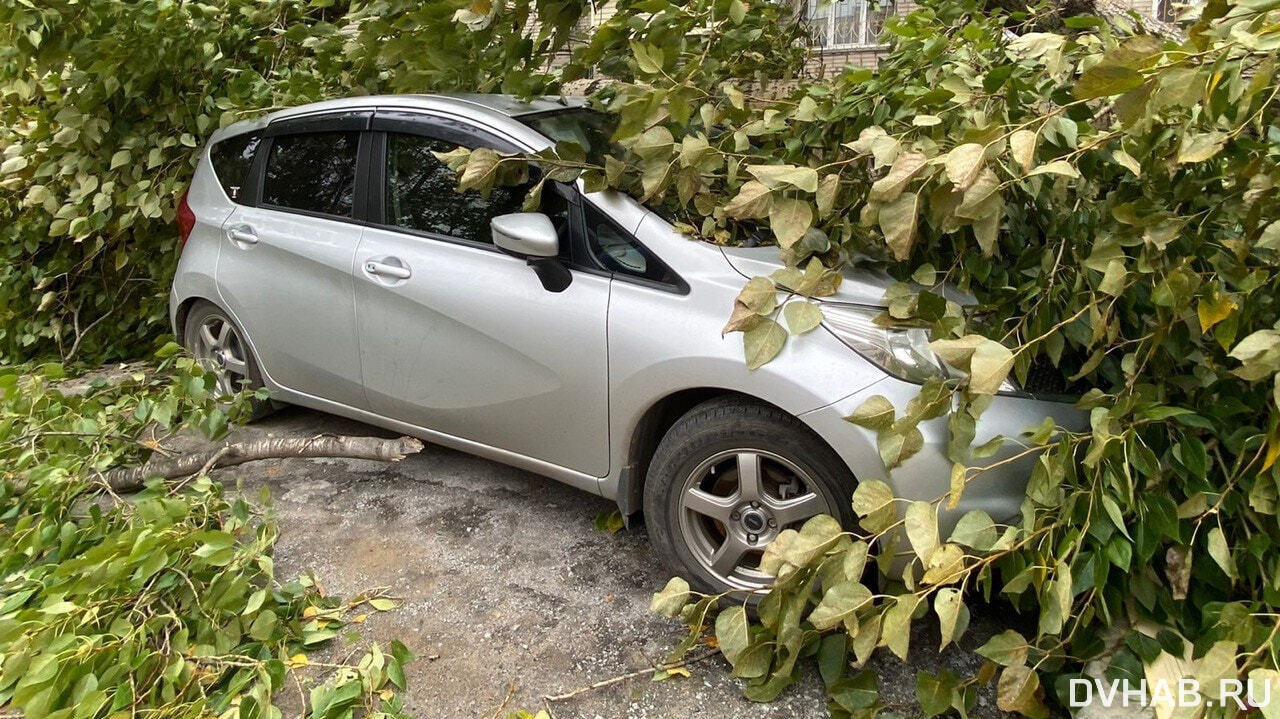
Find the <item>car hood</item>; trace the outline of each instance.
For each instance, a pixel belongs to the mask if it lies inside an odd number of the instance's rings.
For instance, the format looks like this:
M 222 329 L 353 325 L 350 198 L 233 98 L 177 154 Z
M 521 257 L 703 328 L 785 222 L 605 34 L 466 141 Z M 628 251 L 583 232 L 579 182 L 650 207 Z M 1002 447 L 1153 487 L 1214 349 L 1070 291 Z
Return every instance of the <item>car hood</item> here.
M 823 297 L 822 301 L 841 302 L 880 307 L 887 307 L 886 292 L 895 281 L 888 273 L 858 265 L 856 261 L 843 269 L 844 279 L 835 295 Z M 758 247 L 721 247 L 722 251 L 727 260 L 736 271 L 746 277 L 765 276 L 785 266 L 779 257 L 778 248 L 770 246 Z M 943 286 L 941 294 L 947 299 L 966 305 L 975 304 L 975 298 L 950 286 Z M 913 289 L 919 290 L 925 288 L 914 284 Z

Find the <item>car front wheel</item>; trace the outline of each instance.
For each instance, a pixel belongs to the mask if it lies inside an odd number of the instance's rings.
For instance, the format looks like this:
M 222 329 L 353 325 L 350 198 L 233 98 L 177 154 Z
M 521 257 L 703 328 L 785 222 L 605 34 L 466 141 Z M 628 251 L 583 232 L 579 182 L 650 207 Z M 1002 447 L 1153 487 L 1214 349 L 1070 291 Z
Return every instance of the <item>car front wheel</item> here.
M 758 569 L 765 547 L 785 528 L 799 529 L 808 519 L 820 514 L 832 515 L 848 528 L 855 524 L 850 501 L 856 483 L 849 469 L 831 449 L 796 418 L 770 405 L 733 398 L 711 400 L 690 410 L 673 425 L 661 441 L 651 461 L 644 488 L 644 511 L 651 539 L 670 567 L 700 591 L 753 590 L 767 586 L 773 578 Z

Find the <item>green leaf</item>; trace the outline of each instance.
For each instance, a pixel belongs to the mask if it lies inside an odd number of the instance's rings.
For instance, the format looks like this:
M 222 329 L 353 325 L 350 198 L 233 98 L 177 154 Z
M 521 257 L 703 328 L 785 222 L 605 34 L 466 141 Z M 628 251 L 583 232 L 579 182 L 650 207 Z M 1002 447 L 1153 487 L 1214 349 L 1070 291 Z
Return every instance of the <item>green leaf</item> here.
M 633 42 L 631 44 L 631 50 L 637 65 L 642 72 L 650 74 L 660 73 L 664 64 L 664 54 L 662 48 L 649 46 L 643 43 Z
M 672 577 L 660 592 L 654 594 L 650 603 L 650 610 L 667 617 L 673 617 L 680 613 L 681 609 L 690 601 L 690 588 L 687 581 L 679 577 Z
M 860 404 L 853 414 L 844 418 L 847 422 L 878 432 L 887 430 L 892 426 L 895 416 L 895 408 L 888 399 L 880 395 L 873 395 Z
M 923 436 L 919 429 L 914 422 L 902 420 L 895 423 L 890 428 L 879 433 L 877 440 L 878 451 L 886 469 L 891 470 L 897 467 L 920 451 L 923 447 Z
M 908 661 L 911 619 L 921 599 L 913 594 L 904 594 L 896 597 L 893 605 L 884 614 L 884 622 L 881 642 L 903 661 Z
M 1104 60 L 1082 73 L 1073 91 L 1077 99 L 1086 100 L 1117 95 L 1130 91 L 1142 85 L 1144 81 L 1143 75 L 1135 69 Z
M 994 522 L 987 512 L 975 509 L 968 512 L 958 521 L 950 536 L 949 541 L 964 545 L 979 551 L 989 551 L 995 544 L 998 538 L 998 532 Z
M 846 618 L 851 616 L 859 609 L 870 604 L 872 593 L 858 581 L 849 580 L 835 585 L 825 591 L 819 604 L 809 615 L 808 619 L 820 632 L 838 627 Z
M 1000 665 L 1007 667 L 1021 666 L 1025 664 L 1028 654 L 1029 646 L 1025 638 L 1017 632 L 1010 629 L 1002 632 L 992 637 L 983 645 L 977 649 L 976 653 Z
M 735 605 L 723 611 L 717 616 L 715 624 L 715 636 L 721 651 L 731 665 L 737 665 L 740 659 L 750 643 L 749 622 L 744 607 L 740 605 Z
M 926 719 L 945 713 L 951 708 L 952 698 L 958 686 L 958 682 L 954 674 L 949 670 L 944 669 L 939 674 L 934 675 L 924 671 L 917 671 L 916 678 L 916 697 L 922 713 Z
M 1209 555 L 1228 577 L 1233 580 L 1236 578 L 1236 569 L 1229 544 L 1221 527 L 1213 526 L 1207 536 L 1207 542 Z

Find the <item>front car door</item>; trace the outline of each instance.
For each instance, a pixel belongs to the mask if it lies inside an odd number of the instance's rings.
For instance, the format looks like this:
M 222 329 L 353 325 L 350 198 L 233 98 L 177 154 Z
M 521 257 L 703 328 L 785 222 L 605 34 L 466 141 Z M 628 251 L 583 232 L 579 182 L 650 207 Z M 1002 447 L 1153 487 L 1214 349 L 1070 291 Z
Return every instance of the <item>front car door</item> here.
M 356 258 L 356 307 L 365 387 L 369 409 L 381 415 L 595 478 L 608 473 L 607 360 L 606 327 L 610 280 L 607 274 L 574 271 L 570 285 L 561 292 L 547 291 L 525 260 L 505 254 L 492 245 L 489 222 L 497 215 L 520 211 L 528 187 L 495 189 L 487 198 L 474 191 L 457 194 L 455 174 L 432 154 L 467 146 L 514 150 L 501 140 L 455 120 L 380 111 L 374 120 L 369 226 L 365 229 Z M 561 231 L 561 246 L 569 247 L 577 196 L 549 184 L 543 193 L 544 209 Z
M 357 407 L 364 405 L 355 320 L 352 267 L 362 228 L 351 221 L 363 197 L 357 177 L 371 111 L 281 121 L 268 126 L 255 159 L 247 194 L 249 206 L 238 206 L 224 225 L 224 246 L 219 255 L 216 277 L 224 306 L 232 312 L 253 345 L 263 370 L 273 383 L 290 390 Z

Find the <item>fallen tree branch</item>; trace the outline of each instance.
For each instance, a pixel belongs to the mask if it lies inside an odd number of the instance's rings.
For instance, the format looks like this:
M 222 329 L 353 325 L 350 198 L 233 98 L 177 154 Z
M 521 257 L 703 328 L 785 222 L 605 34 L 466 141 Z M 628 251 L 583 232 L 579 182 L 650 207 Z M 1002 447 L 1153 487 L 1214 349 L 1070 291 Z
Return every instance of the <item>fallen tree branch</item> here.
M 134 492 L 140 490 L 148 478 L 168 479 L 209 472 L 213 469 L 238 465 L 255 460 L 292 457 L 305 458 L 325 457 L 359 459 L 394 462 L 421 451 L 424 445 L 420 440 L 411 437 L 389 438 L 321 435 L 308 438 L 286 437 L 268 437 L 240 442 L 228 442 L 206 450 L 151 461 L 138 467 L 110 469 L 102 475 L 110 490 L 117 492 Z

